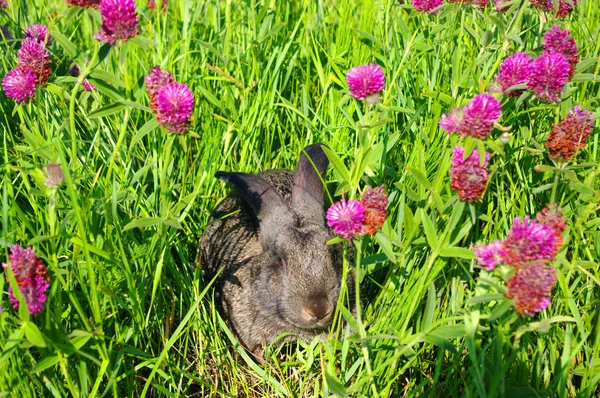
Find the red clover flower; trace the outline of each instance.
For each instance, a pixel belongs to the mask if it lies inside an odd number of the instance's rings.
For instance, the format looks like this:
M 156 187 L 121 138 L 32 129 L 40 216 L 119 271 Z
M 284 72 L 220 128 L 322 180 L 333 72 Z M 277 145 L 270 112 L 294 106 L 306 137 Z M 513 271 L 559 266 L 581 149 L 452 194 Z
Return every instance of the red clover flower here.
M 363 227 L 363 223 L 366 217 L 364 207 L 360 201 L 354 200 L 349 200 L 347 203 L 343 197 L 340 201 L 332 205 L 328 210 L 326 215 L 327 223 L 333 230 L 333 232 L 347 240 L 360 235 Z
M 367 187 L 360 200 L 365 212 L 365 218 L 363 222 L 362 231 L 363 234 L 368 234 L 372 235 L 382 228 L 383 225 L 387 216 L 386 208 L 388 204 L 388 198 L 384 191 L 385 187 L 383 185 L 375 188 Z
M 49 278 L 46 267 L 42 261 L 35 255 L 34 251 L 31 247 L 24 249 L 18 245 L 9 245 L 11 252 L 9 256 L 9 263 L 2 263 L 4 268 L 10 267 L 14 275 L 21 293 L 26 299 L 28 310 L 32 315 L 36 315 L 44 309 L 44 304 L 47 299 L 46 295 L 46 291 L 49 286 Z M 11 286 L 9 289 L 9 297 L 14 309 L 19 308 L 19 301 L 15 296 Z
M 473 202 L 479 199 L 485 190 L 489 176 L 487 168 L 489 162 L 490 154 L 485 151 L 485 160 L 482 166 L 478 151 L 475 150 L 464 160 L 464 148 L 460 146 L 456 146 L 453 151 L 452 158 L 452 166 L 450 170 L 451 181 L 450 184 L 451 188 L 456 191 L 460 199 L 466 201 Z
M 176 82 L 171 73 L 167 71 L 162 71 L 159 66 L 154 66 L 156 67 L 150 69 L 149 73 L 145 76 L 146 87 L 146 91 L 150 98 L 149 104 L 153 112 L 156 113 L 157 107 L 158 94 L 161 88 L 170 83 Z
M 507 283 L 508 292 L 506 297 L 514 300 L 513 306 L 519 315 L 525 314 L 531 316 L 547 308 L 550 303 L 550 295 L 553 287 L 556 281 L 555 269 L 551 268 L 546 268 L 544 264 L 537 262 L 525 268 L 517 270 Z
M 97 89 L 88 79 L 84 79 L 82 83 L 82 85 L 85 91 L 94 91 Z M 80 69 L 78 65 L 77 64 L 73 64 L 73 66 L 70 70 L 69 72 L 71 76 L 78 77 L 80 73 Z M 73 61 L 70 62 L 73 63 Z
M 45 183 L 48 188 L 56 188 L 60 185 L 65 181 L 65 175 L 63 170 L 60 164 L 52 163 L 48 163 L 45 167 L 44 173 L 45 177 Z
M 8 6 L 7 0 L 0 0 L 0 11 L 4 11 Z
M 570 110 L 566 117 L 557 124 L 554 124 L 545 144 L 546 147 L 549 151 L 550 158 L 558 160 L 571 160 L 577 152 L 583 149 L 586 145 L 587 138 L 593 130 L 594 124 L 591 113 L 578 105 Z
M 24 68 L 15 68 L 7 73 L 2 82 L 3 88 L 7 96 L 15 101 L 15 102 L 24 104 L 36 97 L 36 84 L 38 81 L 38 76 L 28 69 Z
M 102 43 L 115 44 L 118 40 L 126 41 L 130 38 L 140 34 L 138 27 L 139 19 L 135 11 L 136 5 L 134 0 L 102 0 L 99 5 L 100 12 L 102 17 L 102 25 L 100 31 L 93 36 Z
M 151 10 L 156 10 L 156 0 L 149 0 L 148 3 L 148 8 Z M 165 11 L 167 7 L 168 0 L 162 0 L 162 11 Z
M 565 56 L 552 50 L 543 52 L 543 54 L 532 62 L 528 83 L 528 88 L 536 93 L 536 97 L 543 101 L 551 103 L 560 101 L 563 90 L 569 76 L 570 66 L 569 62 Z
M 568 61 L 570 65 L 569 74 L 569 79 L 572 78 L 575 70 L 575 66 L 579 61 L 578 56 L 579 58 L 578 48 L 576 42 L 570 35 L 570 30 L 562 30 L 556 25 L 544 34 L 543 47 L 545 51 L 555 51 L 563 55 Z
M 17 66 L 18 68 L 27 69 L 34 73 L 38 78 L 37 83 L 43 86 L 45 85 L 51 72 L 51 62 L 49 59 L 49 53 L 43 43 L 33 40 L 25 40 L 18 52 L 19 61 Z
M 443 0 L 412 0 L 412 3 L 415 8 L 419 11 L 426 12 L 430 12 L 443 4 Z M 436 13 L 438 12 L 440 11 L 436 11 Z
M 385 87 L 385 76 L 380 66 L 376 64 L 369 64 L 355 67 L 348 71 L 346 75 L 346 81 L 351 91 L 351 95 L 358 100 L 366 100 L 369 104 L 374 104 L 378 102 L 380 93 Z
M 493 96 L 483 93 L 475 96 L 469 104 L 459 109 L 457 108 L 453 110 L 450 116 L 443 114 L 439 124 L 442 128 L 450 133 L 456 132 L 462 137 L 470 136 L 475 138 L 484 139 L 490 134 L 494 124 L 502 114 L 501 105 Z
M 157 100 L 157 121 L 170 132 L 180 134 L 184 133 L 189 128 L 189 119 L 193 111 L 194 105 L 194 98 L 192 93 L 187 85 L 174 82 L 163 86 L 158 93 Z
M 46 25 L 32 24 L 24 32 L 24 39 L 27 40 L 37 41 L 37 42 L 46 46 L 50 46 L 52 43 L 52 38 L 49 33 Z
M 524 90 L 521 89 L 517 90 L 515 89 L 509 90 L 512 86 L 520 84 L 527 83 L 530 72 L 532 59 L 524 52 L 518 52 L 507 57 L 502 63 L 496 76 L 496 83 L 499 91 L 510 97 L 515 97 L 520 95 Z

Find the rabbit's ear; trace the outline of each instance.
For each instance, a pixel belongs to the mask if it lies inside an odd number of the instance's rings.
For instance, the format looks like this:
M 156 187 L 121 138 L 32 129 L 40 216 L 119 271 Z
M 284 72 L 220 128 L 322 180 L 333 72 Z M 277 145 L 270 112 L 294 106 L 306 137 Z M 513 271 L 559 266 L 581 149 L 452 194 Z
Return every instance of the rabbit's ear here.
M 264 239 L 270 240 L 269 235 L 278 233 L 279 228 L 283 225 L 295 222 L 295 217 L 283 199 L 271 185 L 262 178 L 256 175 L 236 172 L 226 172 L 220 171 L 215 174 L 215 177 L 225 181 L 234 185 L 241 194 L 243 199 L 249 204 L 260 223 L 261 232 L 265 231 L 266 233 L 261 234 L 261 240 Z
M 324 224 L 323 194 L 324 190 L 323 184 L 326 176 L 329 161 L 322 148 L 322 144 L 314 144 L 305 148 L 301 154 L 294 178 L 294 185 L 292 193 L 292 205 L 297 214 L 301 215 L 306 220 L 320 225 Z

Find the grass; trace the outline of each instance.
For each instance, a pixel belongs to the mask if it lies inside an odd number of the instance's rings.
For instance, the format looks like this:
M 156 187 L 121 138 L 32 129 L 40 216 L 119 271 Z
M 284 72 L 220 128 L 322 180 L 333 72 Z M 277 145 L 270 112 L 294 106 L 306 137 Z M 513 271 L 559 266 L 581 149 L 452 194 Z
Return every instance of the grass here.
M 600 11 L 593 0 L 580 0 L 572 16 L 560 21 L 518 0 L 506 14 L 448 3 L 435 15 L 426 15 L 396 1 L 200 2 L 169 0 L 167 13 L 155 13 L 138 3 L 141 35 L 112 47 L 102 46 L 92 37 L 101 24 L 98 11 L 69 8 L 62 0 L 42 2 L 12 1 L 0 21 L 16 35 L 32 22 L 48 24 L 55 41 L 51 48 L 54 75 L 32 103 L 21 106 L 0 94 L 2 228 L 0 244 L 32 245 L 50 269 L 51 283 L 46 310 L 36 317 L 9 308 L 7 278 L 0 278 L 4 311 L 0 316 L 0 396 L 139 396 L 478 396 L 587 397 L 600 394 L 600 243 L 598 163 L 598 123 L 585 148 L 567 170 L 533 169 L 537 165 L 552 165 L 542 145 L 552 125 L 577 103 L 600 116 Z M 386 185 L 390 200 L 388 221 L 379 235 L 357 241 L 357 269 L 361 286 L 362 311 L 358 320 L 340 310 L 330 341 L 271 346 L 264 366 L 255 362 L 240 347 L 215 309 L 210 282 L 195 267 L 199 240 L 216 203 L 230 190 L 212 176 L 219 170 L 253 172 L 279 167 L 294 168 L 301 148 L 315 142 L 325 142 L 339 160 L 327 178 L 332 194 L 354 196 L 366 185 Z M 460 202 L 450 188 L 448 175 L 452 148 L 463 140 L 438 128 L 439 117 L 488 87 L 505 56 L 518 51 L 540 54 L 542 34 L 555 23 L 570 29 L 579 46 L 581 61 L 559 104 L 543 104 L 531 96 L 503 101 L 501 124 L 510 129 L 510 144 L 500 144 L 498 129 L 483 145 L 492 155 L 490 183 L 482 200 L 471 205 Z M 470 246 L 504 237 L 514 218 L 534 214 L 553 200 L 560 204 L 568 221 L 565 244 L 556 259 L 557 279 L 549 309 L 533 317 L 517 315 L 502 295 L 502 279 L 475 266 Z M 196 99 L 191 132 L 176 137 L 157 127 L 144 87 L 144 76 L 154 64 L 172 72 L 178 82 L 189 84 Z M 387 76 L 381 104 L 371 108 L 349 96 L 344 73 L 354 66 L 371 62 L 380 64 Z M 45 187 L 43 169 L 48 162 L 57 162 L 68 172 L 65 184 L 56 190 Z M 68 73 L 71 59 L 87 67 L 97 92 L 85 92 Z M 2 76 L 15 65 L 20 40 L 3 42 Z

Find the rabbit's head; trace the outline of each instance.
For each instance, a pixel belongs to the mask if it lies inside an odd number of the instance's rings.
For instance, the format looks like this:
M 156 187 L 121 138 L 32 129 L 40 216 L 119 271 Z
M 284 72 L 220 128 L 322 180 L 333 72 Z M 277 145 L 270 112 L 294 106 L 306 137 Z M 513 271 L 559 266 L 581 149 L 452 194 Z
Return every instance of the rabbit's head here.
M 304 148 L 294 175 L 290 206 L 267 181 L 259 176 L 241 173 L 217 173 L 217 177 L 234 184 L 259 221 L 260 241 L 263 251 L 253 273 L 251 282 L 256 290 L 255 295 L 258 299 L 259 310 L 265 315 L 275 317 L 300 328 L 309 329 L 327 327 L 331 322 L 341 288 L 343 250 L 340 244 L 327 245 L 332 235 L 325 223 L 323 195 L 323 185 L 328 165 L 328 160 L 319 143 Z

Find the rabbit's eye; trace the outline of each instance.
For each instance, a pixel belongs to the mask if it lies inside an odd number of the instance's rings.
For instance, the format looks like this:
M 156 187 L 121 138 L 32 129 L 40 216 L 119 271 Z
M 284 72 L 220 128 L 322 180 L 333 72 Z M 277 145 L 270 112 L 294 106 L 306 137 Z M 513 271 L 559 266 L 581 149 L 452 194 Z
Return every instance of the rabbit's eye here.
M 283 269 L 284 267 L 284 262 L 282 258 L 278 258 L 277 260 L 277 264 L 280 269 Z

